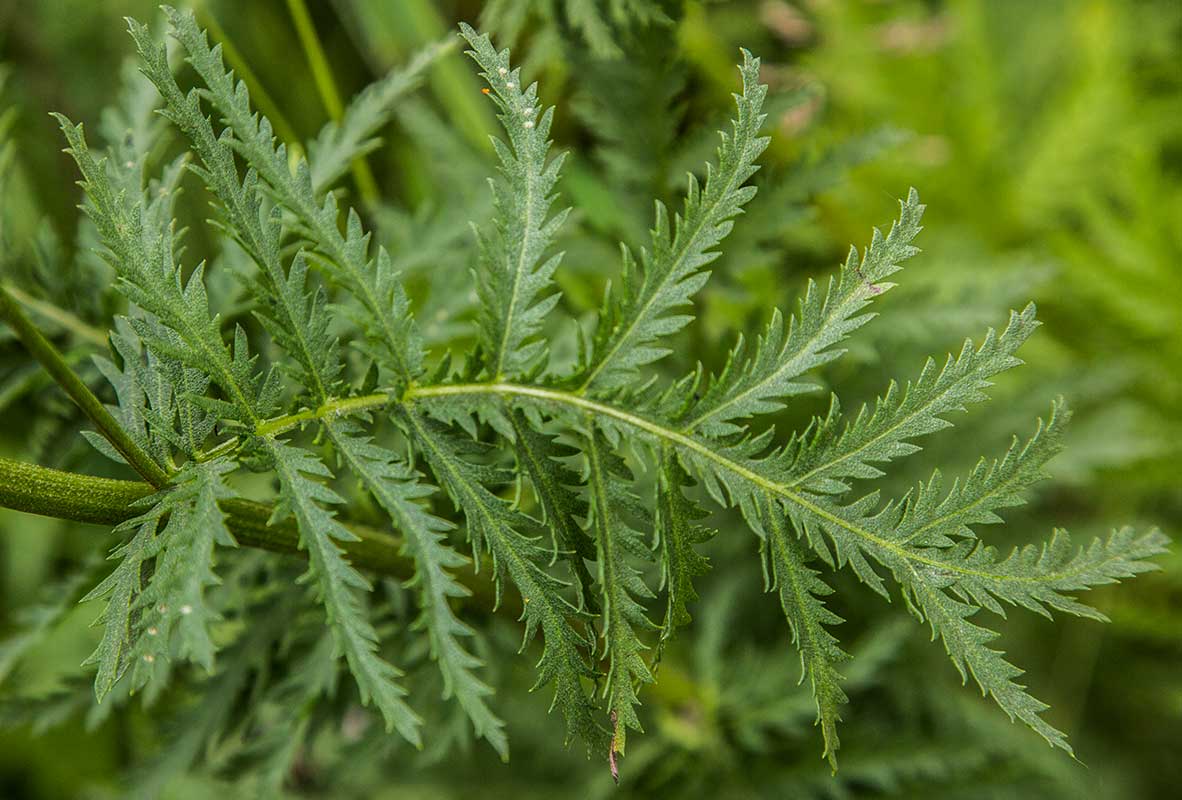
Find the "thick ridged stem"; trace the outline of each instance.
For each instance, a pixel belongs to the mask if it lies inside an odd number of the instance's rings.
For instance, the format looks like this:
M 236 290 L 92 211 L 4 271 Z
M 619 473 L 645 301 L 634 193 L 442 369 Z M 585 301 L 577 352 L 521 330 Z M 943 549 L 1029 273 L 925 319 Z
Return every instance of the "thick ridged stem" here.
M 136 515 L 132 503 L 153 493 L 154 488 L 146 482 L 115 480 L 76 474 L 4 458 L 0 458 L 0 506 L 20 511 L 82 522 L 104 524 L 116 524 Z
M 143 512 L 134 504 L 156 491 L 149 483 L 94 477 L 0 458 L 0 507 L 73 521 L 115 525 Z M 266 504 L 235 498 L 220 502 L 227 525 L 240 544 L 276 552 L 305 556 L 299 545 L 299 532 L 292 521 L 268 524 L 274 509 Z M 359 540 L 341 543 L 352 563 L 368 571 L 405 580 L 414 574 L 414 561 L 402 554 L 403 544 L 397 536 L 366 526 L 349 524 L 348 528 Z M 490 582 L 483 576 L 473 576 L 469 582 L 475 607 L 493 609 L 494 595 Z

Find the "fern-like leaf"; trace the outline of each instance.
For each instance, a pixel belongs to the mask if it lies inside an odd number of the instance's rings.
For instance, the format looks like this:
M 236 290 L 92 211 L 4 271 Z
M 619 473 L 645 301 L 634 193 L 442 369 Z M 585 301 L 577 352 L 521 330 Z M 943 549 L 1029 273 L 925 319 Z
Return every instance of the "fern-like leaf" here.
M 327 398 L 340 370 L 336 344 L 328 337 L 323 295 L 318 292 L 306 297 L 307 259 L 298 253 L 289 271 L 285 271 L 281 259 L 281 214 L 277 208 L 264 213 L 257 173 L 249 170 L 244 180 L 240 181 L 229 134 L 216 136 L 209 120 L 201 110 L 196 93 L 182 94 L 160 50 L 151 45 L 146 29 L 132 21 L 132 33 L 146 53 L 147 73 L 165 100 L 166 114 L 191 141 L 203 166 L 193 168 L 218 199 L 225 217 L 224 228 L 251 256 L 259 267 L 256 295 L 261 301 L 257 313 L 278 345 L 293 357 L 298 368 L 295 375 L 319 403 Z
M 674 311 L 685 306 L 710 276 L 704 269 L 719 255 L 715 248 L 731 230 L 734 218 L 755 194 L 755 188 L 744 184 L 757 168 L 754 163 L 770 141 L 758 135 L 765 116 L 760 112 L 768 88 L 759 83 L 759 60 L 744 50 L 741 71 L 744 89 L 736 98 L 738 114 L 730 134 L 723 133 L 716 164 L 708 165 L 704 186 L 691 174 L 684 210 L 670 223 L 665 207 L 658 202 L 650 250 L 642 250 L 639 263 L 624 248 L 624 271 L 620 286 L 606 295 L 589 358 L 577 378 L 582 391 L 604 391 L 626 385 L 639 367 L 652 363 L 670 352 L 654 343 L 684 327 L 693 317 Z
M 108 409 L 136 444 L 149 451 L 159 462 L 166 451 L 168 442 L 157 436 L 149 436 L 147 417 L 150 402 L 155 405 L 158 416 L 171 400 L 168 384 L 163 382 L 158 372 L 144 369 L 142 349 L 139 341 L 126 318 L 117 318 L 115 329 L 107 335 L 111 348 L 121 361 L 121 366 L 103 356 L 94 356 L 95 364 L 114 390 L 118 403 Z M 118 462 L 124 462 L 123 457 L 99 433 L 88 431 L 83 434 L 99 451 Z
M 709 540 L 717 532 L 697 522 L 707 514 L 686 496 L 685 487 L 689 480 L 672 450 L 666 446 L 661 453 L 661 469 L 658 478 L 655 524 L 662 560 L 664 586 L 667 596 L 667 608 L 661 634 L 662 643 L 672 637 L 676 629 L 691 622 L 689 605 L 699 598 L 693 584 L 693 579 L 706 574 L 710 567 L 709 560 L 694 548 Z
M 867 561 L 868 557 L 890 570 L 918 611 L 944 640 L 950 656 L 963 675 L 966 664 L 982 687 L 1007 713 L 1026 722 L 1053 745 L 1070 750 L 1063 735 L 1037 716 L 1045 707 L 1012 680 L 1021 673 L 987 645 L 997 634 L 968 620 L 988 597 L 1038 610 L 1048 606 L 1089 617 L 1097 614 L 1062 592 L 1098 586 L 1154 567 L 1145 559 L 1164 551 L 1165 538 L 1155 531 L 1136 539 L 1130 534 L 1111 538 L 1110 545 L 1095 543 L 1069 558 L 1066 540 L 1058 534 L 1043 551 L 1032 545 L 1000 560 L 993 549 L 967 542 L 951 548 L 913 548 L 891 541 L 900 514 L 895 505 L 873 513 L 874 495 L 844 507 L 823 498 L 787 493 L 784 505 L 794 523 L 823 555 L 830 553 L 820 534 L 827 538 L 839 563 L 849 563 L 861 578 L 885 595 L 885 586 Z M 991 599 L 985 605 L 998 610 L 997 603 Z M 972 602 L 962 602 L 949 595 L 964 597 Z
M 707 571 L 704 500 L 738 511 L 759 540 L 768 590 L 777 592 L 814 699 L 826 757 L 835 767 L 844 692 L 865 682 L 831 631 L 841 620 L 823 602 L 832 591 L 821 568 L 848 568 L 869 588 L 888 598 L 895 591 L 941 641 L 959 674 L 1057 747 L 1070 749 L 977 615 L 1015 607 L 1104 619 L 1075 594 L 1145 572 L 1167 545 L 1164 535 L 1122 529 L 1080 548 L 1064 532 L 1003 552 L 978 538 L 1043 477 L 1068 415 L 1058 403 L 1033 434 L 946 487 L 939 471 L 901 499 L 850 491 L 918 448 L 917 439 L 949 427 L 951 413 L 981 400 L 996 375 L 1020 363 L 1016 351 L 1037 326 L 1033 305 L 940 364 L 930 359 L 917 378 L 846 420 L 838 405 L 782 444 L 764 418 L 813 386 L 807 374 L 839 357 L 844 341 L 872 317 L 867 307 L 915 250 L 923 207 L 912 190 L 887 235 L 876 230 L 862 255 L 853 248 L 835 278 L 808 284 L 793 318 L 776 315 L 752 347 L 739 340 L 720 372 L 708 378 L 701 367 L 680 381 L 639 380 L 691 319 L 687 310 L 754 187 L 746 185 L 765 146 L 759 61 L 744 50 L 737 115 L 702 183 L 691 176 L 683 212 L 673 217 L 659 204 L 648 250 L 624 252 L 623 280 L 607 292 L 589 342 L 581 337 L 572 375 L 551 375 L 544 319 L 558 304 L 552 241 L 566 213 L 552 211 L 562 158 L 549 155 L 553 115 L 488 38 L 461 27 L 505 125 L 506 140 L 495 144 L 504 179 L 493 184 L 493 220 L 480 236 L 478 346 L 470 358 L 448 353 L 428 376 L 425 351 L 392 260 L 326 188 L 362 153 L 437 49 L 364 91 L 341 123 L 324 129 L 309 163 L 291 158 L 191 14 L 166 10 L 172 29 L 203 88 L 183 91 L 144 25 L 129 24 L 154 93 L 140 85 L 125 111 L 133 136 L 109 164 L 89 151 L 81 127 L 59 118 L 86 192 L 85 208 L 129 307 L 111 338 L 115 355 L 96 363 L 112 384 L 128 439 L 159 466 L 158 491 L 121 527 L 116 569 L 86 597 L 106 600 L 101 641 L 90 660 L 100 701 L 130 672 L 121 689 L 157 696 L 175 656 L 213 671 L 216 645 L 230 639 L 181 740 L 146 785 L 182 772 L 227 724 L 232 701 L 276 660 L 296 651 L 297 674 L 260 697 L 283 711 L 242 719 L 243 730 L 261 731 L 256 755 L 267 762 L 259 791 L 279 791 L 298 749 L 327 717 L 314 708 L 335 689 L 342 654 L 362 695 L 407 740 L 420 746 L 420 721 L 407 703 L 401 672 L 385 659 L 366 605 L 370 584 L 344 552 L 355 536 L 341 519 L 328 458 L 345 467 L 404 537 L 403 554 L 416 565 L 408 586 L 419 609 L 411 634 L 422 631 L 458 713 L 505 758 L 509 751 L 503 723 L 492 710 L 473 631 L 451 607 L 466 592 L 456 574 L 470 560 L 447 540 L 452 526 L 427 502 L 442 491 L 462 515 L 475 569 L 490 562 L 496 605 L 513 589 L 521 595 L 524 651 L 541 635 L 536 688 L 550 684 L 568 730 L 616 767 L 629 730 L 640 731 L 639 694 L 675 629 L 690 622 L 696 580 Z M 172 205 L 187 154 L 150 179 L 148 109 L 158 104 L 195 151 L 191 169 L 218 202 L 218 231 L 255 263 L 246 307 L 261 323 L 268 370 L 261 372 L 240 324 L 229 342 L 206 288 L 204 264 L 185 269 Z M 217 545 L 232 545 L 225 514 L 239 466 L 270 470 L 279 488 L 271 521 L 276 536 L 293 519 L 328 626 L 288 570 L 247 558 L 234 559 L 223 586 L 214 570 Z M 369 363 L 343 358 L 328 299 L 349 314 Z M 640 501 L 628 456 L 652 471 L 655 516 Z M 382 444 L 373 423 L 394 423 L 410 446 L 405 455 Z M 667 593 L 662 626 L 649 619 L 650 571 Z M 236 625 L 213 626 L 227 607 L 258 621 L 235 642 Z M 288 437 L 306 423 L 320 435 L 313 450 Z M 419 240 L 401 264 L 427 263 L 434 251 Z M 811 714 L 806 695 L 784 707 Z M 205 450 L 213 432 L 229 436 Z
M 652 556 L 632 520 L 645 521 L 647 515 L 629 485 L 631 478 L 623 461 L 610 451 L 608 443 L 591 425 L 586 450 L 590 507 L 588 532 L 595 540 L 597 552 L 598 582 L 603 612 L 603 658 L 609 663 L 603 693 L 616 730 L 611 743 L 615 753 L 625 754 L 627 729 L 643 730 L 636 712 L 638 685 L 653 682 L 653 676 L 643 657 L 647 647 L 640 639 L 640 633 L 656 630 L 657 626 L 649 620 L 641 600 L 654 597 L 638 569 L 630 562 L 634 559 L 648 559 Z
M 143 204 L 117 192 L 87 146 L 82 129 L 61 116 L 57 116 L 83 177 L 82 185 L 91 203 L 87 207 L 99 230 L 109 262 L 120 278 L 119 287 L 129 299 L 157 318 L 175 337 L 164 335 L 149 322 L 133 319 L 133 325 L 144 342 L 157 353 L 209 376 L 228 399 L 217 406 L 224 417 L 245 423 L 256 422 L 272 409 L 277 388 L 273 381 L 256 377 L 245 335 L 239 328 L 232 351 L 223 342 L 217 317 L 210 314 L 202 264 L 197 266 L 185 281 L 174 257 L 174 245 L 170 231 L 149 235 L 145 226 Z
M 995 548 L 966 541 L 946 549 L 920 552 L 929 560 L 926 566 L 934 583 L 946 586 L 949 592 L 966 601 L 1004 616 L 1004 609 L 997 601 L 1010 603 L 1049 617 L 1051 608 L 1075 615 L 1106 621 L 1106 617 L 1099 611 L 1078 601 L 1067 593 L 1113 583 L 1157 568 L 1148 559 L 1165 552 L 1168 541 L 1160 532 L 1154 531 L 1138 536 L 1131 527 L 1113 531 L 1107 539 L 1095 539 L 1085 547 L 1074 548 L 1066 531 L 1055 530 L 1049 542 L 1041 546 L 1029 545 L 1014 549 L 1004 558 Z
M 308 288 L 308 265 L 306 255 L 300 251 L 285 274 L 279 265 L 256 284 L 255 293 L 259 301 L 256 313 L 275 343 L 292 355 L 295 363 L 286 362 L 288 371 L 311 396 L 315 403 L 321 404 L 329 399 L 331 390 L 336 387 L 343 366 L 338 343 L 329 333 L 331 322 L 327 309 L 327 298 L 322 288 Z
M 464 23 L 460 30 L 472 48 L 469 52 L 489 86 L 509 141 L 493 140 L 505 180 L 492 182 L 494 201 L 493 225 L 480 236 L 483 267 L 478 273 L 481 304 L 480 324 L 490 374 L 497 378 L 520 377 L 546 359 L 546 344 L 536 338 L 544 318 L 556 305 L 560 296 L 553 291 L 552 275 L 560 263 L 561 255 L 544 255 L 570 209 L 550 214 L 554 193 L 564 156 L 548 159 L 553 108 L 539 109 L 536 83 L 523 87 L 520 70 L 511 67 L 508 50 L 497 52 L 486 35 L 481 36 Z
M 562 595 L 563 583 L 544 570 L 549 552 L 519 529 L 531 523 L 512 511 L 508 503 L 490 492 L 482 483 L 499 478 L 496 472 L 472 463 L 474 444 L 457 438 L 442 426 L 411 411 L 402 415 L 401 421 L 418 444 L 436 476 L 465 517 L 474 549 L 489 551 L 500 598 L 503 576 L 508 576 L 521 594 L 525 632 L 522 646 L 523 650 L 540 628 L 544 639 L 542 656 L 537 665 L 538 677 L 535 688 L 554 682 L 554 703 L 566 719 L 568 738 L 579 737 L 592 749 L 607 752 L 606 732 L 596 720 L 594 707 L 581 681 L 596 675 L 586 659 L 593 643 L 581 628 L 585 614 Z
M 235 467 L 231 462 L 219 461 L 187 464 L 173 479 L 172 487 L 157 506 L 156 513 L 167 514 L 167 521 L 147 552 L 154 557 L 154 569 L 149 583 L 140 596 L 137 605 L 140 612 L 139 627 L 157 644 L 154 657 L 166 656 L 175 649 L 181 656 L 212 672 L 215 648 L 208 628 L 221 617 L 207 601 L 207 590 L 220 582 L 213 570 L 215 546 L 232 547 L 237 545 L 228 529 L 219 502 L 234 495 L 222 480 Z
M 994 460 L 981 459 L 969 474 L 956 480 L 947 493 L 942 493 L 942 475 L 938 470 L 908 498 L 906 509 L 897 527 L 894 538 L 914 546 L 949 547 L 959 538 L 974 538 L 976 534 L 971 526 L 1001 522 L 997 510 L 1025 503 L 1024 492 L 1046 477 L 1045 464 L 1060 451 L 1063 429 L 1071 415 L 1061 401 L 1056 401 L 1045 424 L 1041 418 L 1032 437 L 1024 442 L 1016 438 L 1002 458 Z
M 435 492 L 435 488 L 418 480 L 414 472 L 392 454 L 361 435 L 354 424 L 344 419 L 325 422 L 325 428 L 343 462 L 390 516 L 396 528 L 405 538 L 405 552 L 413 558 L 416 566 L 415 577 L 407 584 L 416 589 L 422 607 L 417 625 L 430 637 L 432 653 L 444 678 L 445 697 L 454 695 L 471 721 L 478 736 L 485 738 L 504 759 L 508 759 L 508 745 L 503 723 L 488 706 L 487 699 L 493 690 L 474 673 L 483 663 L 463 646 L 462 638 L 475 637 L 475 631 L 455 616 L 450 606 L 450 599 L 468 596 L 470 592 L 449 572 L 469 562 L 445 543 L 446 533 L 454 526 L 430 513 L 420 502 Z
M 311 453 L 277 439 L 264 442 L 280 484 L 280 492 L 271 524 L 293 516 L 299 528 L 301 547 L 308 552 L 311 566 L 308 578 L 315 580 L 335 639 L 338 653 L 345 656 L 364 702 L 373 702 L 383 715 L 388 730 L 395 730 L 417 747 L 421 745 L 420 720 L 405 702 L 406 690 L 397 682 L 402 673 L 378 654 L 378 635 L 369 621 L 359 593 L 371 590 L 369 582 L 345 559 L 340 543 L 357 538 L 341 524 L 329 507 L 343 503 L 342 498 L 318 479 L 332 477 L 328 468 Z
M 991 385 L 991 377 L 1022 363 L 1014 354 L 1038 326 L 1034 305 L 1030 304 L 1021 312 L 1012 312 L 1006 328 L 999 334 L 990 329 L 979 347 L 975 348 L 971 340 L 966 341 L 958 356 L 949 356 L 941 369 L 933 358 L 927 361 L 919 377 L 902 389 L 893 381 L 885 394 L 876 401 L 873 411 L 866 407 L 838 435 L 835 430 L 836 414 L 814 425 L 811 437 L 797 440 L 788 447 L 785 460 L 790 462 L 791 485 L 812 491 L 839 493 L 849 489 L 846 478 L 873 479 L 883 473 L 873 465 L 912 454 L 919 449 L 910 439 L 935 432 L 952 425 L 940 415 L 966 408 L 966 404 L 987 399 L 983 390 Z
M 873 298 L 894 286 L 884 279 L 901 269 L 901 262 L 920 252 L 911 243 L 922 229 L 920 222 L 924 209 L 913 188 L 901 206 L 900 216 L 885 237 L 877 228 L 861 259 L 854 247 L 836 277 L 831 278 L 824 292 L 810 279 L 796 313 L 786 325 L 778 309 L 751 353 L 742 338 L 729 355 L 723 372 L 711 379 L 700 400 L 690 405 L 682 417 L 685 430 L 699 430 L 712 435 L 727 435 L 740 429 L 730 421 L 781 410 L 784 399 L 817 388 L 814 382 L 800 379 L 805 373 L 838 358 L 844 351 L 836 347 L 875 315 L 863 312 Z
M 806 564 L 804 551 L 794 532 L 790 531 L 774 500 L 767 498 L 764 525 L 772 589 L 778 590 L 782 607 L 791 628 L 794 642 L 800 651 L 802 679 L 808 678 L 817 707 L 817 723 L 822 729 L 824 744 L 823 757 L 827 758 L 832 768 L 837 769 L 836 753 L 840 745 L 837 728 L 840 717 L 840 707 L 848 701 L 841 684 L 844 679 L 836 666 L 850 658 L 825 626 L 840 624 L 843 620 L 824 606 L 820 598 L 834 592 L 821 578 L 820 573 Z
M 983 694 L 991 696 L 1011 718 L 1021 720 L 1053 746 L 1072 753 L 1072 749 L 1064 734 L 1042 719 L 1040 714 L 1049 707 L 1028 693 L 1025 686 L 1015 681 L 1024 671 L 1004 659 L 1004 653 L 989 646 L 998 634 L 968 620 L 978 610 L 975 606 L 950 598 L 947 592 L 928 583 L 918 582 L 909 587 L 909 596 L 918 615 L 931 625 L 933 639 L 940 636 L 953 663 L 964 681 L 972 674 Z
M 335 197 L 316 193 L 307 161 L 300 161 L 293 173 L 289 166 L 285 145 L 275 143 L 270 123 L 251 109 L 248 89 L 223 66 L 220 46 L 211 47 L 192 13 L 166 9 L 173 34 L 184 47 L 189 62 L 208 87 L 207 96 L 234 134 L 232 143 L 281 204 L 298 219 L 299 230 L 335 281 L 349 288 L 361 307 L 353 316 L 365 335 L 366 345 L 372 357 L 387 370 L 392 383 L 408 383 L 421 373 L 423 356 L 421 340 L 409 310 L 408 300 L 387 253 L 381 247 L 374 258 L 369 257 L 369 237 L 355 211 L 348 212 L 344 234 L 338 228 L 338 210 Z M 132 32 L 152 77 L 159 87 L 172 79 L 164 74 L 167 65 L 162 49 L 155 45 L 143 27 L 132 22 Z
M 111 559 L 119 559 L 120 563 L 113 572 L 79 601 L 83 603 L 93 600 L 107 598 L 106 607 L 94 624 L 103 624 L 103 634 L 95 650 L 83 663 L 97 665 L 94 687 L 96 698 L 100 704 L 127 670 L 134 645 L 135 626 L 132 616 L 136 599 L 142 590 L 143 582 L 142 570 L 160 520 L 160 515 L 149 512 L 118 526 L 114 532 L 134 531 L 130 538 L 111 553 Z
M 99 620 L 105 627 L 99 645 L 85 663 L 98 665 L 94 689 L 100 703 L 130 667 L 133 691 L 143 687 L 174 653 L 212 671 L 215 648 L 208 629 L 219 617 L 206 601 L 206 591 L 219 582 L 213 570 L 215 546 L 235 546 L 218 503 L 232 495 L 222 479 L 234 466 L 222 460 L 207 463 L 188 465 L 173 477 L 170 486 L 138 502 L 145 512 L 116 527 L 115 532 L 133 530 L 132 536 L 111 554 L 120 560 L 118 567 L 79 602 L 107 598 L 107 605 Z
M 577 473 L 565 465 L 561 459 L 578 454 L 574 448 L 562 446 L 552 438 L 537 430 L 521 412 L 514 412 L 511 419 L 519 468 L 528 478 L 536 496 L 542 513 L 542 521 L 550 531 L 553 543 L 553 557 L 563 556 L 569 566 L 581 599 L 593 613 L 598 610 L 598 603 L 590 593 L 592 580 L 585 563 L 595 558 L 595 546 L 579 526 L 578 519 L 587 516 L 587 504 L 574 490 L 581 482 Z
M 217 419 L 201 410 L 195 399 L 206 395 L 211 382 L 208 375 L 149 349 L 145 351 L 127 318 L 117 318 L 115 330 L 108 337 L 114 351 L 123 363 L 120 367 L 104 357 L 95 357 L 95 363 L 116 391 L 119 403 L 112 411 L 131 435 L 146 448 L 159 463 L 170 463 L 172 447 L 193 458 L 215 426 Z M 143 317 L 137 324 L 140 328 L 151 327 L 156 330 L 153 339 L 178 341 L 175 333 Z M 89 440 L 117 461 L 122 461 L 109 444 L 95 434 Z
M 727 443 L 680 432 L 671 422 L 562 389 L 498 384 L 478 384 L 442 391 L 450 403 L 465 392 L 501 394 L 545 412 L 562 414 L 574 425 L 584 424 L 588 414 L 601 426 L 650 441 L 654 447 L 671 447 L 712 497 L 725 505 L 739 505 L 754 528 L 763 530 L 771 497 L 811 546 L 831 565 L 849 565 L 864 582 L 886 597 L 888 588 L 872 563 L 885 567 L 947 643 L 955 664 L 969 667 L 1006 712 L 1027 722 L 1056 746 L 1066 746 L 1063 736 L 1037 717 L 1042 705 L 1012 680 L 1018 673 L 985 644 L 995 635 L 967 620 L 978 605 L 999 606 L 989 597 L 1038 610 L 1047 606 L 1085 615 L 1095 615 L 1063 593 L 1109 582 L 1151 567 L 1147 559 L 1165 548 L 1165 538 L 1155 531 L 1139 538 L 1119 536 L 1070 556 L 1061 538 L 1042 556 L 1033 548 L 1000 560 L 993 550 L 966 546 L 928 547 L 900 541 L 898 535 L 908 504 L 893 502 L 883 506 L 875 493 L 844 505 L 830 496 L 801 490 L 780 473 L 775 459 L 753 457 L 764 438 Z M 1013 488 L 1036 474 L 1031 457 L 1004 460 L 1005 468 L 990 475 L 999 508 L 1013 503 Z M 989 362 L 1008 366 L 1012 357 L 995 343 L 1026 337 L 987 336 Z M 958 384 L 963 395 L 974 398 L 979 392 L 980 375 Z M 1031 316 L 1014 315 L 1011 332 L 1033 323 Z M 808 621 L 818 627 L 830 620 L 820 617 Z M 959 602 L 949 592 L 972 600 L 972 604 Z M 867 432 L 872 440 L 879 432 L 872 429 Z M 924 525 L 918 517 L 908 525 Z M 931 512 L 943 516 L 952 509 Z M 896 424 L 888 415 L 885 426 Z

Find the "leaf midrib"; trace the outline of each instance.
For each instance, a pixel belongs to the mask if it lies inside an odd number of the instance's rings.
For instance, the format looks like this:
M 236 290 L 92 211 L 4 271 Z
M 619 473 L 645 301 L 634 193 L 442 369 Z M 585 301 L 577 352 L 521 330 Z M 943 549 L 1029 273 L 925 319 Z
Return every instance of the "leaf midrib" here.
M 523 273 L 525 269 L 526 255 L 534 235 L 533 218 L 534 197 L 536 192 L 535 182 L 541 175 L 526 167 L 525 216 L 523 222 L 523 235 L 517 252 L 517 263 L 513 279 L 509 306 L 506 313 L 501 340 L 498 349 L 496 366 L 493 373 L 499 381 L 504 377 L 503 370 L 519 297 Z
M 868 541 L 904 560 L 986 580 L 1016 582 L 1051 583 L 1071 575 L 1071 571 L 1037 576 L 1020 576 L 986 572 L 928 557 L 905 548 L 837 515 L 786 485 L 777 483 L 712 449 L 702 442 L 651 420 L 564 390 L 502 382 L 489 383 L 447 384 L 412 387 L 405 395 L 405 400 L 481 394 L 516 396 L 565 405 L 610 417 L 706 458 L 760 488 L 780 496 L 830 524 Z

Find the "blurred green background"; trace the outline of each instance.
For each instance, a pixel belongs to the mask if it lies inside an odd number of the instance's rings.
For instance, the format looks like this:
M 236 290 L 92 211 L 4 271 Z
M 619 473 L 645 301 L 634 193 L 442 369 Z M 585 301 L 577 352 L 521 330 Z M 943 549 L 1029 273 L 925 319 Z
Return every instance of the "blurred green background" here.
M 1175 0 L 849 0 L 765 0 L 761 2 L 316 0 L 306 6 L 342 100 L 463 20 L 482 23 L 540 81 L 543 102 L 558 105 L 555 140 L 572 155 L 560 190 L 579 209 L 564 237 L 563 302 L 586 313 L 618 266 L 615 241 L 639 242 L 651 221 L 651 198 L 674 200 L 711 149 L 736 85 L 739 46 L 763 56 L 774 140 L 757 179 L 761 192 L 737 226 L 697 307 L 703 319 L 672 372 L 697 359 L 716 366 L 736 329 L 753 331 L 774 304 L 787 309 L 808 278 L 824 277 L 914 185 L 928 206 L 921 248 L 850 353 L 823 375 L 849 409 L 993 324 L 1033 298 L 1046 325 L 1023 352 L 1028 365 L 1002 377 L 993 397 L 886 479 L 886 489 L 903 491 L 937 464 L 958 475 L 984 454 L 998 454 L 1061 394 L 1076 411 L 1067 446 L 1039 495 L 990 533 L 999 544 L 1043 539 L 1057 526 L 1087 538 L 1124 523 L 1182 531 L 1182 4 Z M 700 612 L 689 635 L 667 657 L 619 790 L 577 752 L 562 752 L 543 697 L 526 695 L 528 663 L 511 667 L 515 633 L 509 622 L 493 621 L 506 662 L 497 684 L 515 755 L 507 767 L 479 747 L 425 753 L 408 766 L 401 752 L 357 753 L 350 767 L 301 777 L 292 790 L 323 797 L 599 796 L 756 797 L 1164 797 L 1182 786 L 1182 558 L 1175 549 L 1161 571 L 1092 597 L 1113 624 L 1015 619 L 1005 625 L 1005 641 L 1056 725 L 1070 734 L 1083 765 L 1052 752 L 965 687 L 920 628 L 842 575 L 836 604 L 857 654 L 839 776 L 829 777 L 784 625 L 760 587 L 750 542 L 715 542 Z M 100 348 L 113 311 L 109 294 L 78 279 L 92 244 L 75 208 L 81 197 L 49 110 L 97 128 L 126 79 L 120 72 L 131 47 L 121 16 L 154 19 L 156 0 L 0 0 L 0 270 L 34 301 L 70 311 L 70 319 L 38 318 L 81 366 Z M 466 288 L 475 247 L 467 222 L 488 217 L 493 119 L 471 66 L 456 52 L 435 66 L 424 88 L 397 110 L 378 148 L 342 187 L 361 206 L 408 276 L 432 342 L 463 342 L 466 317 L 439 315 L 431 301 Z M 0 648 L 0 684 L 16 687 L 0 709 L 0 798 L 123 797 L 169 729 L 136 703 L 97 716 L 63 694 L 92 643 L 91 608 L 45 617 L 53 635 L 18 661 Z M 316 86 L 288 1 L 209 0 L 192 5 L 289 145 L 308 141 L 336 111 Z M 83 422 L 4 331 L 0 336 L 0 455 L 99 474 L 120 474 L 80 439 Z M 34 601 L 70 594 L 54 582 L 106 548 L 100 530 L 5 511 L 0 512 L 0 630 L 17 634 L 41 624 Z M 217 743 L 178 767 L 165 792 L 176 797 L 216 796 L 234 784 L 234 761 L 217 762 Z M 231 259 L 202 225 L 205 200 L 192 182 L 182 206 L 195 255 Z M 820 395 L 784 412 L 786 427 L 824 409 Z

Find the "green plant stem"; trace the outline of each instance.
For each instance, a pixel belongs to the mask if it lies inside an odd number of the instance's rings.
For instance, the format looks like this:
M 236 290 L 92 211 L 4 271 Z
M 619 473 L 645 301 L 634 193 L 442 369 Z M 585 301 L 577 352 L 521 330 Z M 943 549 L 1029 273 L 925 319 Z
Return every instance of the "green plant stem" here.
M 153 486 L 158 488 L 168 484 L 168 475 L 149 455 L 136 444 L 70 366 L 59 351 L 41 334 L 6 288 L 0 285 L 0 316 L 12 329 L 29 352 L 45 369 L 96 426 L 100 432 L 123 457 L 130 466 Z
M 327 58 L 304 0 L 287 0 L 288 9 L 302 46 L 323 104 L 329 115 L 335 120 L 339 120 L 343 115 L 343 105 L 338 93 Z
M 347 416 L 351 414 L 368 412 L 397 401 L 397 397 L 383 392 L 368 395 L 330 400 L 316 409 L 306 409 L 296 413 L 267 420 L 256 427 L 256 435 L 263 437 L 278 435 L 294 428 L 303 423 L 333 416 Z
M 344 107 L 338 92 L 331 69 L 304 0 L 288 0 L 287 5 L 323 104 L 331 119 L 339 123 L 344 115 Z M 375 178 L 363 156 L 352 160 L 351 169 L 364 203 L 371 207 L 377 204 L 380 195 Z
M 135 502 L 153 493 L 154 489 L 150 484 L 136 481 L 115 480 L 80 475 L 0 457 L 0 506 L 24 512 L 88 523 L 117 524 L 134 515 L 135 511 L 129 507 Z
M 63 471 L 0 457 L 0 506 L 24 512 L 80 522 L 115 525 L 141 513 L 134 503 L 152 494 L 156 488 L 145 482 L 108 479 Z M 274 510 L 270 505 L 233 497 L 218 504 L 225 514 L 227 525 L 240 544 L 271 551 L 304 556 L 297 527 L 291 521 L 269 524 Z M 402 554 L 403 543 L 397 536 L 367 526 L 350 523 L 347 528 L 359 538 L 341 543 L 351 562 L 371 572 L 407 580 L 415 574 L 414 561 Z M 474 606 L 486 610 L 494 609 L 495 591 L 486 575 L 475 575 L 468 582 Z M 512 614 L 520 611 L 520 606 L 508 609 Z
M 412 403 L 433 398 L 481 395 L 512 397 L 546 406 L 563 406 L 611 418 L 637 431 L 691 452 L 704 459 L 713 462 L 768 494 L 780 497 L 835 528 L 842 529 L 907 562 L 985 579 L 1025 581 L 1037 579 L 1010 576 L 977 570 L 926 556 L 852 521 L 836 515 L 790 484 L 778 483 L 754 471 L 747 465 L 727 457 L 696 438 L 624 409 L 588 398 L 576 392 L 546 387 L 504 382 L 469 383 L 411 386 L 399 397 L 392 394 L 376 394 L 330 401 L 319 408 L 268 420 L 259 424 L 260 435 L 276 435 L 312 419 L 371 411 L 391 403 Z M 1036 580 L 1047 580 L 1050 576 L 1041 576 Z
M 117 524 L 141 513 L 133 504 L 156 490 L 145 482 L 105 479 L 0 458 L 0 505 L 20 511 L 82 522 Z M 227 525 L 242 544 L 278 552 L 299 553 L 299 533 L 292 523 L 267 524 L 274 509 L 264 504 L 236 498 L 224 501 L 220 504 L 227 517 Z M 359 537 L 359 541 L 345 543 L 346 550 L 371 570 L 405 579 L 413 573 L 411 562 L 398 555 L 401 540 L 381 531 L 355 526 L 350 529 Z

